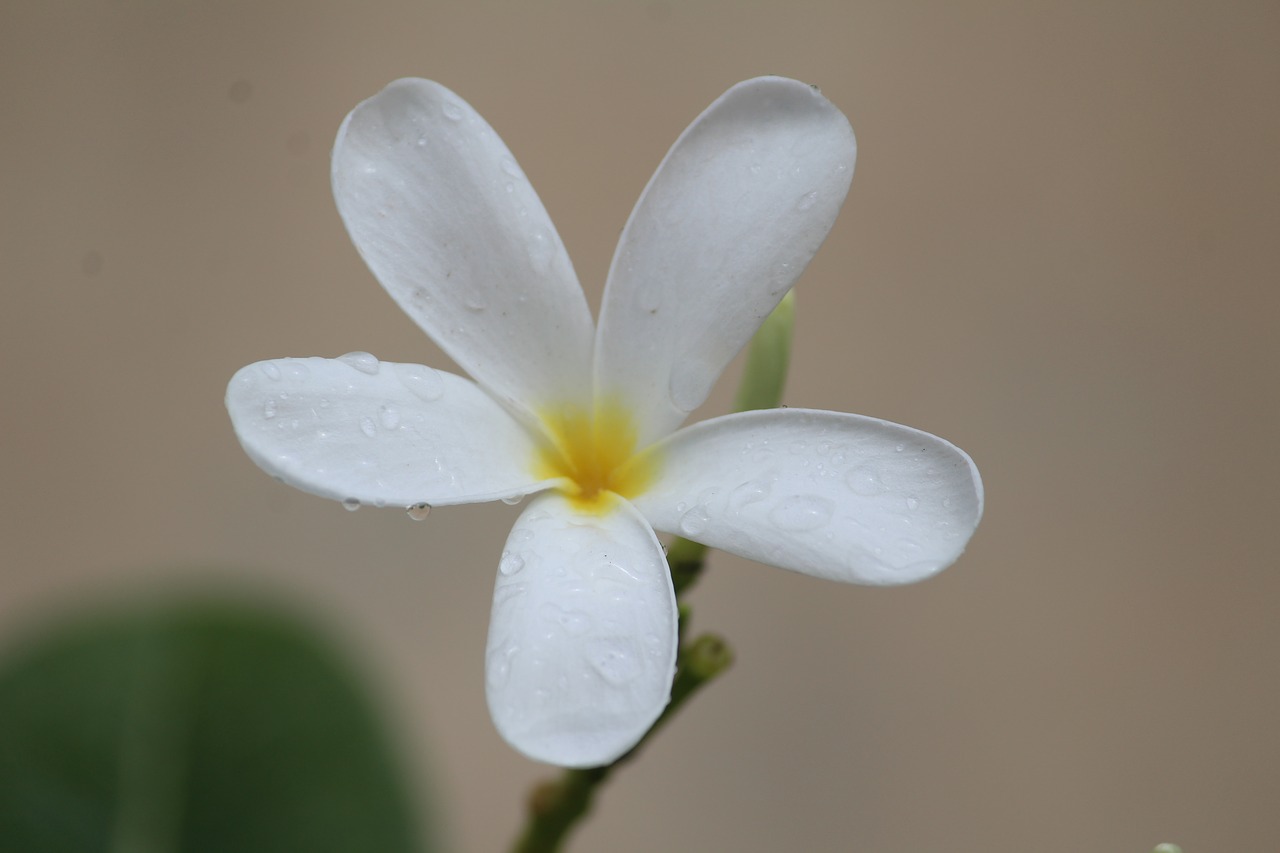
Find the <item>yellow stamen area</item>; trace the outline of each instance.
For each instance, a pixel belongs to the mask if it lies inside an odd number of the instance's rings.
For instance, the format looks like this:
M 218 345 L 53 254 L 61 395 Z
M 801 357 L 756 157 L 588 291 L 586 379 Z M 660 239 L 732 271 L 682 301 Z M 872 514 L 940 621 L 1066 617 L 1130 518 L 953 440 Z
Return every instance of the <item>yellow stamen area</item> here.
M 538 412 L 547 439 L 539 448 L 534 466 L 536 475 L 543 478 L 559 477 L 569 480 L 563 491 L 578 509 L 599 514 L 608 509 L 610 494 L 628 498 L 642 493 L 656 478 L 659 460 L 653 451 L 637 453 L 635 424 L 628 408 L 613 400 L 606 400 L 596 404 L 594 411 L 572 405 L 548 406 Z

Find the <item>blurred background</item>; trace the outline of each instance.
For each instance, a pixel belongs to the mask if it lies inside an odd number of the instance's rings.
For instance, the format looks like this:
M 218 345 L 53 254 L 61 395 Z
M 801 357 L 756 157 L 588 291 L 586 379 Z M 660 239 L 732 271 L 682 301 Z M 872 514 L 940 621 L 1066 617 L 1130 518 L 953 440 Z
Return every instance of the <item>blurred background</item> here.
M 10 2 L 0 19 L 0 647 L 79 607 L 195 585 L 281 601 L 317 616 L 361 664 L 399 734 L 416 787 L 458 851 L 502 850 L 518 828 L 525 791 L 550 771 L 512 752 L 494 732 L 484 703 L 483 652 L 495 565 L 518 507 L 441 508 L 420 524 L 396 510 L 351 512 L 273 482 L 239 450 L 221 400 L 232 372 L 255 359 L 370 351 L 381 358 L 452 367 L 375 284 L 349 242 L 329 197 L 328 148 L 344 115 L 397 76 L 433 77 L 469 100 L 505 138 L 555 219 L 594 307 L 629 208 L 678 132 L 734 81 L 773 72 L 815 83 L 850 117 L 861 146 L 851 195 L 829 239 L 801 281 L 789 405 L 856 411 L 930 430 L 966 448 L 985 475 L 987 516 L 962 561 L 935 579 L 908 589 L 840 587 L 717 554 L 692 598 L 695 629 L 723 632 L 739 660 L 607 788 L 573 850 L 1145 851 L 1167 839 L 1191 852 L 1266 849 L 1275 844 L 1280 748 L 1280 579 L 1276 558 L 1280 231 L 1280 6 L 1272 2 L 730 2 L 726 0 L 556 0 L 552 2 Z M 733 372 L 698 417 L 727 410 Z

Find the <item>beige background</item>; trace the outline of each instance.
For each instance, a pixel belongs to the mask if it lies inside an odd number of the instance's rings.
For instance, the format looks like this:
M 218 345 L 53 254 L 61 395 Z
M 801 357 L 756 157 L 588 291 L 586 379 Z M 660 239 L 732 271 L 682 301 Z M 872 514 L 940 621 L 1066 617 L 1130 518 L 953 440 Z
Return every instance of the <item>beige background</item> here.
M 492 730 L 483 701 L 482 654 L 494 568 L 515 507 L 441 509 L 419 525 L 397 511 L 346 511 L 272 482 L 238 450 L 221 402 L 226 380 L 250 360 L 369 350 L 383 358 L 448 365 L 374 283 L 347 239 L 328 195 L 328 147 L 345 112 L 398 75 L 432 76 L 470 100 L 502 134 L 539 189 L 595 306 L 617 234 L 652 169 L 687 122 L 734 81 L 773 72 L 816 83 L 850 116 L 861 145 L 852 193 L 831 237 L 801 282 L 791 404 L 863 412 L 938 432 L 972 453 L 987 482 L 987 517 L 961 563 L 929 583 L 902 589 L 843 588 L 720 556 L 694 597 L 697 628 L 723 631 L 740 661 L 609 788 L 576 850 L 1139 851 L 1175 839 L 1190 853 L 1274 849 L 1280 756 L 1280 574 L 1276 568 L 1280 175 L 1280 6 L 1273 2 L 713 2 L 569 0 L 545 3 L 9 2 L 0 16 L 0 643 L 84 602 L 173 587 L 178 580 L 254 589 L 323 615 L 373 674 L 404 734 L 416 777 L 439 795 L 457 850 L 500 850 L 517 826 L 522 792 L 546 771 L 509 750 Z M 703 414 L 724 412 L 730 380 Z

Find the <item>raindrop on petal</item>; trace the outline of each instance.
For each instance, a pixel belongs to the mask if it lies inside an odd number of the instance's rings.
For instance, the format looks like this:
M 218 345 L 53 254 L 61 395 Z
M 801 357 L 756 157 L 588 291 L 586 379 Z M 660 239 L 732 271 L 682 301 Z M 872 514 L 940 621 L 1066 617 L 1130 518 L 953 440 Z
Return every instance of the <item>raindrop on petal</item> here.
M 400 413 L 398 408 L 392 403 L 384 403 L 379 409 L 379 420 L 383 427 L 389 430 L 395 429 L 400 424 Z
M 870 497 L 882 493 L 886 489 L 876 469 L 871 464 L 863 464 L 847 471 L 844 480 L 847 487 L 856 494 L 866 497 Z
M 571 636 L 580 636 L 587 633 L 591 627 L 591 620 L 588 614 L 581 611 L 564 609 L 551 602 L 546 602 L 540 609 L 540 615 L 546 620 L 558 626 Z
M 506 684 L 510 675 L 510 663 L 518 651 L 518 646 L 509 646 L 504 649 L 493 649 L 487 657 L 486 678 L 488 683 L 491 687 L 498 688 Z
M 545 228 L 538 226 L 529 234 L 529 248 L 530 258 L 535 269 L 540 273 L 544 273 L 548 271 L 556 251 L 556 247 L 551 235 Z
M 284 364 L 283 372 L 287 374 L 291 379 L 298 380 L 303 380 L 309 376 L 310 370 L 304 361 L 297 359 L 289 359 Z
M 508 551 L 504 551 L 499 563 L 499 571 L 504 575 L 512 575 L 520 571 L 525 566 L 525 559 L 518 553 Z
M 376 436 L 377 432 L 376 426 L 372 418 L 368 416 L 362 416 L 360 419 L 360 429 L 367 437 L 372 438 Z
M 609 683 L 618 686 L 631 682 L 641 673 L 642 665 L 627 644 L 614 640 L 603 640 L 592 644 L 588 651 L 588 660 L 595 671 Z
M 696 536 L 705 530 L 710 520 L 710 516 L 706 508 L 702 506 L 694 506 L 682 515 L 679 522 L 679 526 L 682 533 L 687 536 Z
M 395 370 L 399 379 L 410 392 L 425 402 L 433 402 L 441 398 L 444 392 L 444 380 L 439 372 L 431 368 L 414 364 L 397 364 Z
M 729 507 L 735 512 L 741 512 L 746 506 L 763 500 L 768 497 L 772 487 L 768 481 L 762 480 L 753 480 L 736 487 L 729 497 Z
M 355 498 L 347 498 L 342 501 L 342 507 L 348 511 L 354 512 L 361 507 L 361 502 Z
M 826 498 L 814 495 L 790 497 L 778 504 L 769 514 L 769 519 L 782 530 L 793 532 L 803 532 L 817 529 L 829 523 L 834 513 L 834 503 Z
M 430 513 L 432 508 L 430 504 L 423 502 L 406 507 L 406 511 L 409 518 L 415 521 L 422 521 L 426 519 Z
M 366 352 L 356 351 L 340 356 L 338 360 L 358 371 L 370 375 L 376 375 L 380 368 L 380 362 L 376 357 Z

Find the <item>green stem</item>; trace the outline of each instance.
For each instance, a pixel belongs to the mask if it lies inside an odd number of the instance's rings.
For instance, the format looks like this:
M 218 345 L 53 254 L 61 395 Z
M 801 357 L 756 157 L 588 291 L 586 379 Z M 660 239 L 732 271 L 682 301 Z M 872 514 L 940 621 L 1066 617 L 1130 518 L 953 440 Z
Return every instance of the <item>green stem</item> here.
M 593 768 L 565 770 L 559 779 L 548 780 L 535 787 L 528 800 L 528 821 L 522 835 L 513 848 L 513 853 L 552 853 L 559 850 L 573 826 L 590 811 L 598 788 L 616 768 L 631 760 L 692 695 L 726 669 L 732 663 L 732 652 L 722 638 L 705 633 L 680 650 L 670 701 L 665 710 L 638 744 L 610 765 Z

